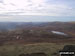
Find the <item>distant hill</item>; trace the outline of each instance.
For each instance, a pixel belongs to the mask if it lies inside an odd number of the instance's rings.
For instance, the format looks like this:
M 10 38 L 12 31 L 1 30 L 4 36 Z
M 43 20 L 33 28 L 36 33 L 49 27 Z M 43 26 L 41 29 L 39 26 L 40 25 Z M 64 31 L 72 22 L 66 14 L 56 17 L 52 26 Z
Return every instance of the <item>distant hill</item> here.
M 13 42 L 17 43 L 15 42 L 22 43 L 34 43 L 49 42 L 55 43 L 64 42 L 70 42 L 74 43 L 75 41 L 75 23 L 67 22 L 0 22 L 0 45 L 4 43 L 10 42 L 9 43 Z M 67 35 L 67 36 L 55 34 L 51 32 L 53 31 L 56 31 L 66 33 Z
M 33 28 L 37 28 L 42 29 L 40 28 L 47 29 L 51 30 L 49 29 L 54 30 L 60 30 L 58 29 L 63 30 L 70 30 L 75 31 L 75 23 L 73 22 L 0 22 L 0 30 L 2 31 L 9 30 L 18 29 L 29 28 L 27 29 Z

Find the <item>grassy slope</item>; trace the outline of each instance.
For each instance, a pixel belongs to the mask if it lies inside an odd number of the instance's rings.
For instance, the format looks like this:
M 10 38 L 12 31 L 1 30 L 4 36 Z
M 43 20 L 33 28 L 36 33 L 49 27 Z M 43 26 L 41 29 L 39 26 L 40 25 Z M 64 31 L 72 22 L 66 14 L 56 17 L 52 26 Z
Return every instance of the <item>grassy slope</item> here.
M 18 45 L 8 45 L 0 46 L 0 56 L 17 56 L 21 53 L 33 53 L 40 52 L 44 52 L 49 56 L 53 56 L 51 54 L 58 51 L 64 47 L 62 46 L 66 45 L 66 43 L 64 44 L 62 42 L 62 44 L 48 43 L 40 43 L 38 44 L 32 44 L 22 45 L 24 44 L 20 45 L 22 44 Z

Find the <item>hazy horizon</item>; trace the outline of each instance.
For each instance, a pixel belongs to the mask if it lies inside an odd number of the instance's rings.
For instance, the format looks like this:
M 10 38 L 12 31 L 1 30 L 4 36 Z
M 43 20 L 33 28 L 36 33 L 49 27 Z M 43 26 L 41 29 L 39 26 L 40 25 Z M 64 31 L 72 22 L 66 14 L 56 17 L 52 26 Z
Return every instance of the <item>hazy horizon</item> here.
M 75 21 L 74 17 L 75 18 L 74 16 L 25 16 L 21 15 L 17 15 L 15 16 L 0 16 L 1 18 L 0 17 L 0 22 L 50 22 L 59 21 L 64 22 Z

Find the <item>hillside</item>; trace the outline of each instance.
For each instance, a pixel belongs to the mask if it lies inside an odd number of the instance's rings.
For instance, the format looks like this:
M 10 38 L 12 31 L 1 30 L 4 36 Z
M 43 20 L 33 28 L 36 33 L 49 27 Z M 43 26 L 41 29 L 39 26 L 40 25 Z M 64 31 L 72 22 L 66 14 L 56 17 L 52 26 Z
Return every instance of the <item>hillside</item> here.
M 11 44 L 18 43 L 19 45 L 19 43 L 23 44 L 34 43 L 45 43 L 45 42 L 49 43 L 47 42 L 52 43 L 61 43 L 59 42 L 64 43 L 68 42 L 71 43 L 69 42 L 74 43 L 75 41 L 75 33 L 74 35 L 75 31 L 75 24 L 74 23 L 66 22 L 33 22 L 35 23 L 31 22 L 29 22 L 23 23 L 25 22 L 20 22 L 16 23 L 18 22 L 14 22 L 10 23 L 12 22 L 9 23 L 5 22 L 7 23 L 2 23 L 0 24 L 0 28 L 3 28 L 1 29 L 0 30 L 1 30 L 0 35 L 0 45 L 7 44 L 7 43 Z M 67 36 L 63 35 L 57 34 L 52 33 L 52 31 L 57 31 L 61 33 L 67 34 Z M 5 31 L 3 30 L 2 32 L 2 29 L 7 29 L 7 28 L 9 29 Z
M 22 54 L 24 56 L 30 54 L 32 54 L 32 56 L 34 55 L 35 56 L 38 54 L 36 53 L 39 53 L 38 55 L 46 56 L 58 56 L 57 52 L 58 54 L 58 50 L 59 51 L 66 45 L 75 45 L 75 23 L 73 22 L 74 23 L 70 22 L 33 22 L 35 23 L 31 22 L 0 22 L 0 56 L 20 56 Z M 35 55 L 33 54 L 35 53 L 37 54 Z M 43 54 L 43 55 L 41 54 L 42 52 Z

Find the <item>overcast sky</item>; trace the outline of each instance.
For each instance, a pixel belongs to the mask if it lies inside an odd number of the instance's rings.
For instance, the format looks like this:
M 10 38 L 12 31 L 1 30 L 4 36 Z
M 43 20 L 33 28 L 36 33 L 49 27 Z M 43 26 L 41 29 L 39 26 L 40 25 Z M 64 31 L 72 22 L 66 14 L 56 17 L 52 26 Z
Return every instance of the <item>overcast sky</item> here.
M 4 19 L 8 20 L 8 18 L 14 19 L 11 17 L 6 15 L 34 15 L 47 16 L 59 16 L 57 17 L 64 16 L 62 17 L 67 16 L 65 17 L 71 16 L 75 16 L 75 0 L 0 0 L 0 20 L 4 20 Z

